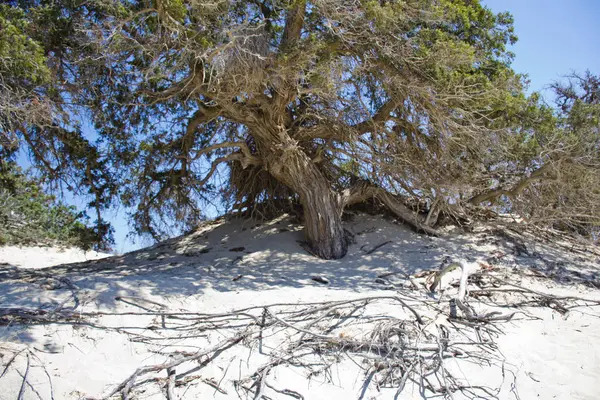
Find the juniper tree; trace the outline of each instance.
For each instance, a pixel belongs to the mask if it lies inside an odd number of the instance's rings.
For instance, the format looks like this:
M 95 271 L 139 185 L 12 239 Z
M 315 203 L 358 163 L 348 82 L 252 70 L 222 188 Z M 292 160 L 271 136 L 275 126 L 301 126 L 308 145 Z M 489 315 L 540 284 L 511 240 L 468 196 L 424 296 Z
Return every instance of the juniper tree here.
M 117 153 L 135 143 L 135 187 L 130 196 L 140 207 L 136 219 L 140 228 L 152 230 L 152 217 L 171 208 L 176 218 L 194 214 L 199 198 L 216 183 L 231 184 L 237 207 L 250 207 L 260 201 L 273 202 L 293 197 L 302 205 L 306 236 L 315 253 L 324 258 L 340 258 L 348 250 L 340 217 L 345 207 L 374 197 L 420 231 L 434 233 L 433 223 L 405 205 L 398 194 L 446 203 L 444 191 L 471 181 L 486 152 L 505 125 L 501 118 L 507 102 L 522 102 L 519 78 L 509 69 L 510 55 L 504 46 L 515 39 L 508 14 L 495 15 L 476 2 L 254 1 L 212 2 L 104 2 L 106 14 L 81 28 L 89 33 L 92 54 L 103 55 L 80 63 L 81 71 L 94 82 L 83 96 L 98 105 L 95 116 L 96 128 L 115 145 Z M 224 163 L 229 165 L 230 173 L 224 180 L 214 179 Z
M 96 240 L 98 248 L 106 248 L 112 242 L 112 227 L 102 218 L 102 212 L 108 208 L 116 193 L 115 183 L 100 150 L 83 133 L 78 115 L 83 109 L 74 105 L 74 74 L 72 61 L 77 58 L 78 34 L 75 29 L 75 21 L 79 20 L 90 11 L 81 7 L 82 2 L 77 1 L 29 0 L 6 0 L 0 7 L 0 174 L 7 176 L 13 174 L 16 159 L 19 149 L 27 150 L 33 165 L 42 171 L 42 179 L 38 189 L 57 189 L 58 185 L 73 192 L 90 198 L 89 206 L 95 211 L 96 219 L 93 235 L 86 227 L 87 243 Z M 45 202 L 53 196 L 44 197 L 40 195 L 31 200 L 37 207 L 48 208 Z M 22 184 L 29 187 L 35 183 L 22 176 Z M 0 189 L 11 192 L 13 188 L 7 187 L 0 181 Z
M 95 156 L 80 165 L 88 171 L 105 171 L 83 184 L 94 188 L 99 202 L 116 198 L 134 209 L 133 220 L 137 231 L 161 237 L 167 225 L 191 226 L 201 217 L 204 205 L 216 200 L 234 210 L 249 211 L 268 207 L 281 212 L 297 203 L 302 206 L 306 238 L 316 255 L 325 258 L 341 258 L 348 250 L 341 219 L 344 208 L 364 202 L 377 201 L 419 231 L 434 234 L 439 216 L 460 217 L 471 203 L 536 214 L 524 205 L 553 179 L 553 173 L 567 158 L 593 176 L 595 164 L 580 164 L 581 158 L 564 156 L 568 124 L 536 95 L 528 97 L 523 93 L 524 79 L 509 67 L 513 56 L 506 47 L 516 40 L 509 13 L 495 14 L 475 0 L 340 1 L 336 0 L 227 1 L 173 0 L 100 0 L 51 2 L 69 22 L 63 53 L 47 53 L 49 61 L 55 60 L 55 90 L 67 101 L 86 111 L 98 135 L 97 143 L 86 142 L 85 152 Z M 593 134 L 582 139 L 592 158 Z M 538 202 L 545 206 L 556 202 L 543 193 Z M 554 194 L 569 191 L 569 182 L 563 182 Z M 25 138 L 35 130 L 20 132 Z

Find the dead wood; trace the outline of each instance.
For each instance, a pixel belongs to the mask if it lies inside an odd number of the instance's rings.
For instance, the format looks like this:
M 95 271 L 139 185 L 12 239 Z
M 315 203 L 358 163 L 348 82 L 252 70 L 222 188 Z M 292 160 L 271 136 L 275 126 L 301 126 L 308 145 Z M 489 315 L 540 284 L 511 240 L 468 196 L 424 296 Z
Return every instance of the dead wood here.
M 400 288 L 394 295 L 361 297 L 349 300 L 299 303 L 278 303 L 248 307 L 223 313 L 172 312 L 166 309 L 153 310 L 145 307 L 136 312 L 75 312 L 58 307 L 52 310 L 13 307 L 0 309 L 0 321 L 19 325 L 60 323 L 85 324 L 93 329 L 108 329 L 127 333 L 132 341 L 149 343 L 163 348 L 156 353 L 165 356 L 165 362 L 140 367 L 101 398 L 106 399 L 118 396 L 124 399 L 135 397 L 135 393 L 149 385 L 158 384 L 168 400 L 177 398 L 178 391 L 197 379 L 223 393 L 227 393 L 219 382 L 190 375 L 212 363 L 232 348 L 239 346 L 259 349 L 260 353 L 269 357 L 270 361 L 250 374 L 239 378 L 235 383 L 239 396 L 249 398 L 278 398 L 282 396 L 301 399 L 306 395 L 270 382 L 276 369 L 283 366 L 299 368 L 309 376 L 327 375 L 334 365 L 345 359 L 355 361 L 365 373 L 365 394 L 372 380 L 381 388 L 395 388 L 397 399 L 409 383 L 423 390 L 450 396 L 456 391 L 488 397 L 489 388 L 477 384 L 470 385 L 449 373 L 446 364 L 448 358 L 462 358 L 483 364 L 502 357 L 494 347 L 494 338 L 501 333 L 499 326 L 520 314 L 527 316 L 526 311 L 517 307 L 550 307 L 561 313 L 582 305 L 600 305 L 600 301 L 574 296 L 557 296 L 528 289 L 510 280 L 493 268 L 469 272 L 464 267 L 459 283 L 444 290 L 440 299 L 450 296 L 451 302 L 440 302 L 429 297 L 423 286 L 426 275 L 408 276 L 413 286 Z M 159 317 L 164 322 L 145 333 L 102 326 L 102 318 L 115 315 L 138 315 Z M 197 351 L 164 351 L 174 342 L 196 341 L 214 333 L 225 339 Z M 477 306 L 487 302 L 498 308 L 488 312 L 477 312 Z M 286 332 L 285 339 L 274 346 L 268 342 L 279 332 Z M 433 289 L 439 288 L 440 279 L 452 264 L 437 274 Z M 4 377 L 19 353 L 13 356 L 0 375 Z M 382 312 L 382 307 L 392 307 L 399 315 Z M 514 308 L 508 314 L 500 312 L 504 308 Z M 511 294 L 510 299 L 494 295 L 500 294 Z M 30 387 L 25 377 L 21 386 Z M 89 323 L 93 317 L 99 322 Z

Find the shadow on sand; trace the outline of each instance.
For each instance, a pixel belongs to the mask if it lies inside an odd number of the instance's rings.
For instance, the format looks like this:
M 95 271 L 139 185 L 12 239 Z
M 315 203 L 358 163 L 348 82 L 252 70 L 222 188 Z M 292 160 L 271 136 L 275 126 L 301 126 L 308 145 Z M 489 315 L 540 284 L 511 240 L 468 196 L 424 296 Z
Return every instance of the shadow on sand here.
M 443 261 L 449 257 L 459 261 L 481 261 L 508 254 L 512 257 L 502 261 L 513 267 L 533 267 L 549 275 L 554 269 L 568 272 L 570 264 L 578 261 L 574 258 L 564 259 L 566 253 L 529 245 L 526 254 L 519 251 L 523 244 L 491 232 L 475 234 L 450 235 L 439 238 L 428 237 L 413 232 L 403 225 L 376 216 L 358 215 L 346 223 L 346 227 L 354 236 L 354 241 L 345 257 L 339 260 L 321 260 L 308 253 L 302 246 L 302 228 L 285 217 L 262 223 L 252 220 L 234 219 L 206 225 L 194 233 L 165 241 L 149 248 L 110 258 L 33 270 L 0 265 L 0 307 L 20 306 L 51 309 L 76 290 L 78 302 L 94 302 L 99 310 L 116 310 L 126 297 L 143 298 L 150 301 L 182 296 L 189 299 L 200 299 L 206 291 L 229 292 L 257 292 L 280 289 L 289 290 L 311 286 L 321 286 L 331 291 L 342 290 L 360 292 L 366 290 L 386 289 L 386 284 L 378 276 L 395 272 L 405 275 L 438 268 Z M 579 265 L 565 282 L 598 280 L 598 266 L 589 268 L 589 262 L 587 267 Z M 314 277 L 326 278 L 327 285 L 314 281 Z M 556 274 L 556 281 L 565 281 L 564 274 Z

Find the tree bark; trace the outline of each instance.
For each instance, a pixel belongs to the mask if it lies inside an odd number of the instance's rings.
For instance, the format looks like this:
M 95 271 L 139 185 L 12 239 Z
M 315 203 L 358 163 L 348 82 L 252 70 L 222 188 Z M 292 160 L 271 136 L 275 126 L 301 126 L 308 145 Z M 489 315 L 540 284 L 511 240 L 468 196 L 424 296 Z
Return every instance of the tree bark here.
M 304 230 L 306 239 L 313 253 L 317 256 L 328 260 L 342 258 L 348 250 L 348 245 L 344 232 L 342 221 L 342 204 L 337 194 L 332 190 L 329 182 L 312 160 L 302 149 L 297 142 L 284 132 L 274 133 L 276 132 L 262 133 L 255 135 L 265 167 L 271 175 L 299 195 L 304 214 Z
M 346 255 L 348 248 L 348 243 L 345 235 L 341 218 L 342 211 L 336 197 L 327 186 L 325 192 L 320 185 L 312 185 L 300 195 L 304 213 L 305 225 L 305 234 L 312 251 L 318 256 L 325 259 L 339 259 Z
M 293 139 L 287 137 L 284 142 L 269 146 L 270 150 L 266 165 L 268 172 L 298 194 L 303 208 L 305 223 L 305 237 L 313 253 L 317 256 L 324 259 L 340 259 L 346 254 L 348 247 L 341 218 L 342 210 L 342 204 L 337 194 L 331 189 L 331 185 L 315 164 Z

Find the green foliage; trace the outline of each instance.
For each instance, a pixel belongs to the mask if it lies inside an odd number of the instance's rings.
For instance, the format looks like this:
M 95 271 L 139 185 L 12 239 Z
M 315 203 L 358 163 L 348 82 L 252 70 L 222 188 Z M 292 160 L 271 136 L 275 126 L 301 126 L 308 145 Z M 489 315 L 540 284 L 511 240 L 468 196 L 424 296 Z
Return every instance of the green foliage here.
M 156 0 L 157 6 L 159 13 L 164 13 L 163 17 L 172 18 L 175 22 L 182 22 L 187 12 L 187 10 L 184 4 L 183 0 Z
M 19 81 L 24 81 L 32 85 L 47 83 L 50 78 L 50 71 L 46 64 L 46 59 L 43 47 L 29 36 L 27 31 L 32 27 L 23 10 L 5 5 L 0 5 L 0 74 L 5 84 L 15 84 Z
M 46 194 L 40 181 L 28 175 L 13 163 L 1 162 L 0 171 L 0 245 L 52 245 L 75 246 L 86 250 L 90 249 L 105 250 L 110 249 L 110 236 L 103 233 L 99 235 L 92 227 L 88 226 L 89 218 L 83 213 L 77 212 L 74 206 L 68 206 L 56 200 L 54 196 Z
M 98 2 L 95 8 L 81 6 L 82 2 L 69 0 L 9 0 L 0 6 L 0 156 L 4 160 L 13 160 L 20 147 L 28 151 L 33 164 L 48 182 L 60 183 L 75 194 L 89 199 L 88 207 L 96 211 L 95 233 L 69 221 L 71 211 L 58 204 L 51 206 L 48 198 L 39 197 L 39 203 L 46 203 L 55 213 L 35 214 L 16 193 L 3 192 L 4 196 L 31 218 L 53 220 L 39 228 L 50 235 L 42 239 L 70 240 L 79 235 L 84 246 L 97 241 L 98 246 L 102 245 L 101 235 L 106 234 L 106 240 L 110 241 L 111 227 L 102 219 L 101 212 L 109 207 L 116 191 L 113 178 L 113 172 L 108 170 L 102 151 L 82 133 L 81 124 L 82 107 L 74 104 L 73 92 L 78 90 L 72 79 L 77 73 L 78 67 L 70 62 L 80 55 L 81 36 L 86 34 L 75 29 L 76 21 L 90 11 L 102 12 L 106 8 Z M 81 231 L 68 233 L 68 229 Z M 14 231 L 10 235 L 19 235 Z

